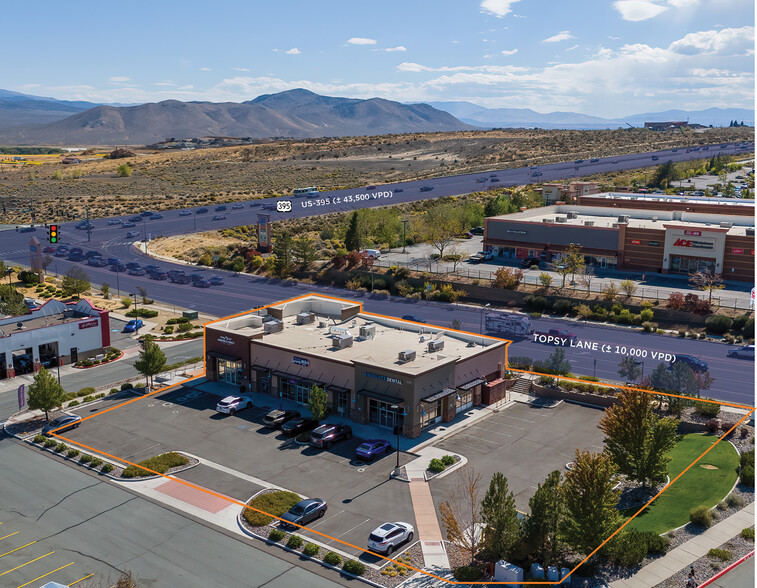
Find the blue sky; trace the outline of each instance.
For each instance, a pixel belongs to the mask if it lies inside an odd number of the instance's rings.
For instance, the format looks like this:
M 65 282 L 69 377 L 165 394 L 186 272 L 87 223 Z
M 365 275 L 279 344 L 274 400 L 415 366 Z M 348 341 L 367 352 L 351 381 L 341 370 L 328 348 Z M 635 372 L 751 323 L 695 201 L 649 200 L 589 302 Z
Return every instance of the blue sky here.
M 466 100 L 490 107 L 530 108 L 542 112 L 564 110 L 609 117 L 676 108 L 695 110 L 714 106 L 754 108 L 754 2 L 747 0 L 386 0 L 371 3 L 352 0 L 299 1 L 217 0 L 212 2 L 157 0 L 122 3 L 82 0 L 76 2 L 4 3 L 1 27 L 6 55 L 0 66 L 0 88 L 64 99 L 130 103 L 170 99 L 238 101 L 301 86 L 322 94 L 364 98 L 377 96 L 404 102 Z

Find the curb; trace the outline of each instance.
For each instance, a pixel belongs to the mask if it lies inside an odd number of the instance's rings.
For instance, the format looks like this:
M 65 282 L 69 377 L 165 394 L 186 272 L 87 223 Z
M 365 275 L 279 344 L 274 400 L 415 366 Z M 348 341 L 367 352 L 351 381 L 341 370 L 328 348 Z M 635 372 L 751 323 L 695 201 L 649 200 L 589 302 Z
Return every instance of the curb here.
M 701 584 L 699 586 L 703 588 L 720 578 L 727 573 L 736 567 L 755 555 L 755 551 L 753 549 L 752 551 L 724 569 L 719 572 L 712 577 Z
M 76 457 L 69 457 L 62 452 L 59 453 L 54 451 L 53 448 L 47 448 L 42 445 L 36 444 L 30 439 L 23 439 L 15 435 L 11 435 L 19 440 L 28 444 L 42 451 L 50 453 L 59 457 L 65 460 L 86 468 L 90 471 L 98 474 L 115 481 L 119 481 L 120 479 L 113 476 L 112 474 L 103 472 L 92 468 L 89 464 L 81 463 Z M 97 457 L 105 463 L 109 463 L 114 465 L 111 461 L 98 455 Z M 120 464 L 118 467 L 122 467 Z
M 108 361 L 104 361 L 98 364 L 94 364 L 90 366 L 79 366 L 73 365 L 72 367 L 75 369 L 89 369 L 112 363 L 121 359 L 124 357 L 124 351 L 121 351 L 118 357 Z

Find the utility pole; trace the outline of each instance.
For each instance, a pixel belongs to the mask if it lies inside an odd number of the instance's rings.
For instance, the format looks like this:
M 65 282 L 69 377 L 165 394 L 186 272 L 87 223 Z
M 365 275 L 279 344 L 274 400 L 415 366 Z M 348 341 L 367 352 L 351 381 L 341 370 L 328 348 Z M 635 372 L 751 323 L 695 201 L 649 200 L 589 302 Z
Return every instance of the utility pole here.
M 405 219 L 402 220 L 403 226 L 403 248 L 402 253 L 406 253 L 406 230 L 407 224 L 409 221 Z
M 91 232 L 90 221 L 88 205 L 85 206 L 86 215 L 87 233 L 88 237 L 87 241 L 91 243 Z

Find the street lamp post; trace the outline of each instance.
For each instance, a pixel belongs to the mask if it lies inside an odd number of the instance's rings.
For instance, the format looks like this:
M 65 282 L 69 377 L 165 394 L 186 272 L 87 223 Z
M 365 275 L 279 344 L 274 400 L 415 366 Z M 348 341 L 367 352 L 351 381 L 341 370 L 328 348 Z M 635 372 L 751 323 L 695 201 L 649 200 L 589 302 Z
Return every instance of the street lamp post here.
M 409 221 L 405 219 L 402 220 L 403 226 L 403 248 L 402 253 L 406 253 L 406 230 L 407 224 Z
M 134 293 L 130 293 L 129 296 L 133 296 L 134 298 L 134 312 L 135 318 L 138 318 L 137 307 L 137 292 L 135 291 Z M 137 327 L 136 326 L 136 331 L 138 334 L 139 324 L 139 323 L 136 323 Z
M 483 334 L 483 316 L 485 309 L 491 306 L 491 304 L 490 303 L 486 303 L 481 309 L 480 316 L 480 328 L 479 330 L 480 334 Z
M 399 475 L 400 461 L 400 438 L 399 413 L 399 405 L 394 404 L 390 407 L 394 412 L 394 425 L 396 430 L 397 436 L 396 463 L 395 471 L 395 475 Z

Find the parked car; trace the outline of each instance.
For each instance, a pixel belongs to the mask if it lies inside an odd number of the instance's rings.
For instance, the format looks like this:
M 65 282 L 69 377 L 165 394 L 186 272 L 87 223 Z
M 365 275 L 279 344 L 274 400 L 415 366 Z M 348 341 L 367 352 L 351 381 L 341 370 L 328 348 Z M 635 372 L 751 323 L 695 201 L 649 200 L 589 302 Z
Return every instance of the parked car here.
M 489 261 L 494 259 L 494 254 L 490 251 L 482 251 L 477 253 L 470 257 L 468 261 L 471 263 L 480 263 L 485 261 Z
M 136 223 L 130 221 L 128 222 L 122 223 L 121 227 L 122 226 L 124 228 L 132 228 L 136 227 Z
M 479 235 L 479 236 L 484 234 L 484 227 L 482 226 L 479 226 L 471 228 L 469 232 L 473 235 Z
M 727 356 L 730 357 L 740 359 L 748 359 L 755 360 L 755 349 L 754 345 L 747 345 L 738 348 L 732 349 L 728 351 Z
M 212 217 L 212 220 L 217 221 L 226 219 L 226 216 L 222 214 L 217 214 Z
M 224 278 L 220 276 L 213 276 L 208 280 L 212 286 L 224 285 Z
M 135 262 L 129 262 L 125 264 L 128 270 L 129 269 L 136 269 L 141 267 L 139 263 Z
M 42 429 L 42 434 L 50 437 L 50 432 L 55 431 L 56 434 L 79 427 L 79 423 L 82 419 L 82 417 L 78 415 L 62 415 L 48 422 Z
M 233 415 L 238 411 L 246 408 L 250 408 L 254 405 L 250 398 L 237 396 L 227 396 L 218 402 L 216 408 L 216 412 Z
M 291 410 L 280 410 L 276 409 L 271 411 L 264 417 L 263 424 L 268 427 L 275 428 L 280 428 L 285 423 L 294 419 L 299 419 L 301 416 L 299 412 Z
M 386 454 L 392 449 L 391 444 L 389 441 L 379 439 L 365 440 L 361 445 L 356 448 L 355 453 L 355 458 L 363 460 L 370 461 L 379 456 Z
M 381 254 L 380 250 L 374 249 L 366 249 L 360 252 L 360 254 L 364 256 L 369 258 L 376 259 L 380 258 Z
M 473 233 L 472 233 L 469 231 L 462 233 L 458 236 L 461 238 L 467 239 L 471 239 L 473 237 Z
M 191 216 L 192 214 L 193 213 L 189 210 L 182 210 L 179 212 L 179 216 Z
M 202 288 L 207 288 L 211 287 L 211 284 L 209 280 L 206 280 L 202 279 L 200 280 L 196 280 L 192 282 L 192 286 Z
M 143 276 L 147 273 L 144 269 L 140 268 L 132 268 L 134 269 L 129 269 L 127 273 L 130 275 L 135 276 Z
M 670 365 L 668 369 L 672 369 L 673 364 L 676 362 L 682 362 L 689 366 L 693 371 L 698 372 L 704 372 L 708 371 L 708 364 L 705 362 L 693 356 L 689 355 L 681 354 L 677 354 L 675 360 L 670 362 Z
M 295 528 L 297 525 L 302 526 L 316 519 L 323 517 L 327 510 L 327 504 L 325 500 L 317 498 L 303 500 L 294 505 L 290 510 L 282 515 L 282 525 L 286 527 Z
M 373 530 L 369 536 L 368 547 L 369 549 L 386 555 L 390 555 L 398 545 L 411 542 L 414 535 L 414 529 L 411 524 L 402 522 L 396 522 L 392 523 L 386 523 Z
M 283 433 L 289 436 L 294 436 L 304 432 L 311 431 L 319 426 L 319 422 L 311 418 L 302 417 L 290 420 L 284 423 L 281 427 Z
M 520 266 L 522 268 L 529 268 L 533 266 L 533 265 L 537 265 L 538 266 L 540 262 L 540 259 L 535 257 L 529 257 L 522 260 L 521 259 Z
M 346 439 L 348 440 L 352 438 L 352 430 L 350 426 L 338 424 L 325 424 L 318 427 L 311 433 L 310 440 L 310 445 L 316 448 L 321 448 L 330 449 L 333 444 Z
M 140 319 L 131 319 L 124 327 L 123 332 L 125 333 L 132 332 L 136 332 L 138 329 L 143 327 L 143 321 Z
M 415 315 L 407 314 L 409 315 L 403 315 L 402 318 L 403 320 L 410 321 L 418 323 L 422 323 L 425 324 L 426 320 L 421 317 L 419 317 Z

